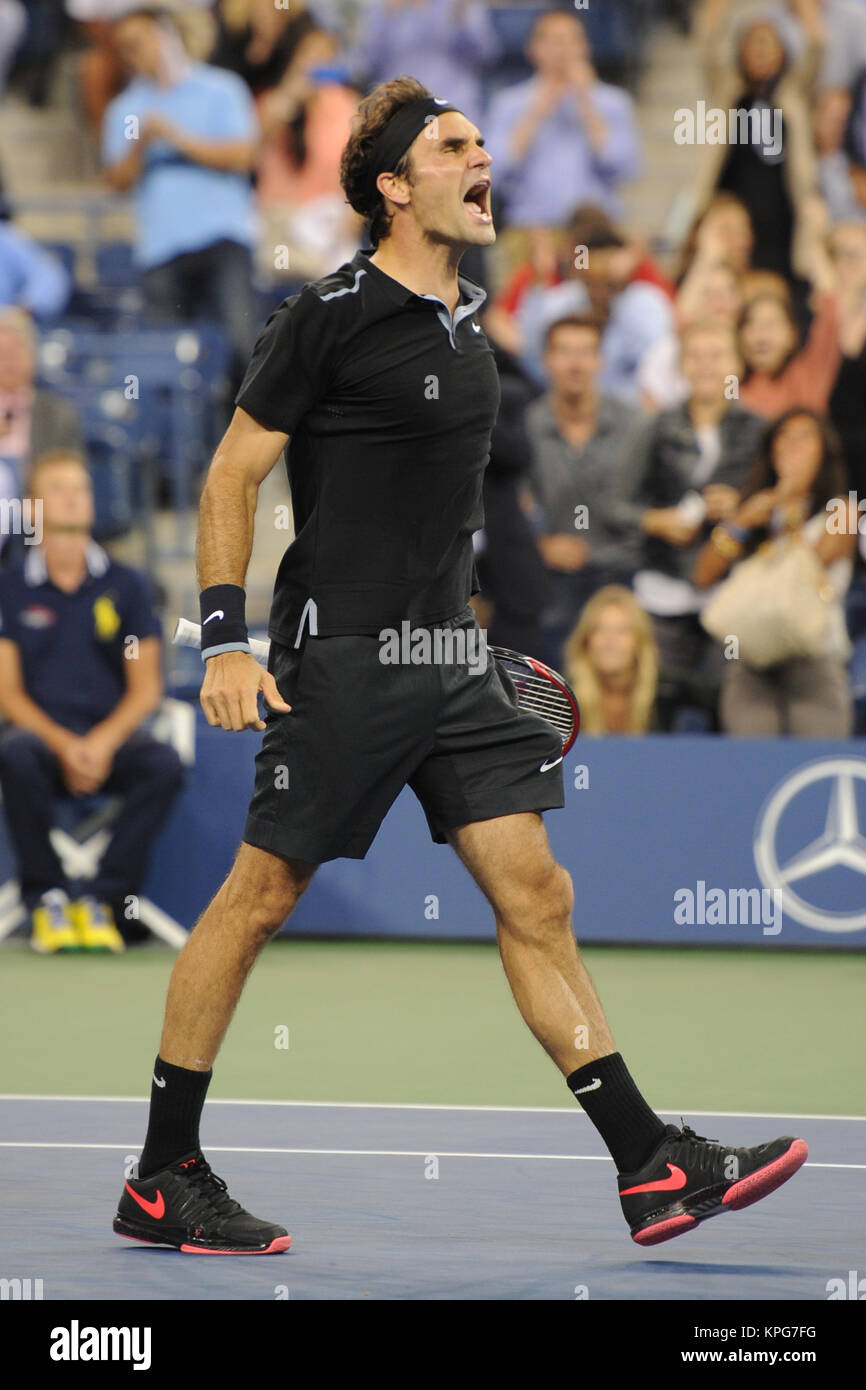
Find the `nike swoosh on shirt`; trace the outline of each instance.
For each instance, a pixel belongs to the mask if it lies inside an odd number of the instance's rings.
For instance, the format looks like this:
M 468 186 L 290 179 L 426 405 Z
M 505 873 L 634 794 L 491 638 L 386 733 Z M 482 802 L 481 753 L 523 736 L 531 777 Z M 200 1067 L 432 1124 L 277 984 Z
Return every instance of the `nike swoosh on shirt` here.
M 216 610 L 206 619 L 204 621 L 202 625 L 203 627 L 205 625 L 215 618 L 224 618 L 224 610 Z
M 158 1189 L 155 1201 L 150 1201 L 134 1191 L 127 1182 L 125 1186 L 126 1190 L 138 1205 L 149 1215 L 157 1220 L 161 1219 L 165 1211 L 165 1205 L 162 1193 Z
M 668 1162 L 667 1166 L 670 1175 L 668 1178 L 638 1185 L 622 1191 L 620 1196 L 659 1191 L 678 1190 L 684 1187 L 687 1181 L 686 1175 L 682 1169 Z
M 473 322 L 472 327 L 473 331 L 477 333 L 481 331 L 481 326 Z
M 540 766 L 539 771 L 543 772 L 556 766 L 563 761 L 563 755 L 560 755 L 559 757 L 551 761 L 551 760 L 546 761 Z

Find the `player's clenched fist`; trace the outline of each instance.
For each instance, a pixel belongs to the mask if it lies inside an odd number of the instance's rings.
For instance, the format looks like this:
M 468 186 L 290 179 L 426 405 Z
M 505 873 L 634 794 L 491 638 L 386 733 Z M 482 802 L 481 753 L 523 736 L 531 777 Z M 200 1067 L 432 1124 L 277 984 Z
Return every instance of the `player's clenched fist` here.
M 280 696 L 273 676 L 261 667 L 254 657 L 245 652 L 233 651 L 210 657 L 206 662 L 205 675 L 200 697 L 201 704 L 210 726 L 236 731 L 265 729 L 265 722 L 259 717 L 258 694 L 261 691 L 270 708 L 282 713 L 290 712 L 291 708 Z

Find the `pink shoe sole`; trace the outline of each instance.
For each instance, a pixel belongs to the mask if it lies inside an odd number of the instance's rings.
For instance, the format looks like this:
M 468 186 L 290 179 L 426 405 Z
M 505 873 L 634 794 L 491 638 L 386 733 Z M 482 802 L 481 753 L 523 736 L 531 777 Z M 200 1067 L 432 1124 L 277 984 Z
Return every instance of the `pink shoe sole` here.
M 183 1253 L 206 1255 L 263 1255 L 279 1253 L 290 1248 L 292 1238 L 288 1235 L 274 1239 L 266 1249 L 259 1251 L 245 1251 L 208 1249 L 186 1244 L 176 1247 L 163 1242 L 149 1241 L 140 1237 L 129 1235 L 123 1232 L 116 1232 L 124 1238 L 156 1248 L 171 1249 L 178 1249 Z
M 736 1210 L 745 1208 L 773 1191 L 790 1178 L 805 1162 L 808 1156 L 808 1147 L 804 1140 L 796 1139 L 787 1152 L 774 1162 L 736 1183 L 726 1192 L 722 1200 L 723 1206 Z

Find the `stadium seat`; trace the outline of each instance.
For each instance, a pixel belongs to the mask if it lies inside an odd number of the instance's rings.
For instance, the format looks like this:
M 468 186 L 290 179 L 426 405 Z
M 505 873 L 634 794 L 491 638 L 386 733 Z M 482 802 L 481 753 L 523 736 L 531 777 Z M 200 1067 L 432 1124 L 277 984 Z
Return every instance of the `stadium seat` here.
M 40 369 L 43 382 L 74 400 L 84 416 L 88 435 L 101 443 L 106 439 L 104 424 L 119 426 L 127 437 L 124 449 L 134 463 L 161 469 L 169 480 L 173 504 L 178 512 L 177 549 L 185 553 L 189 544 L 183 517 L 192 502 L 192 479 L 205 468 L 213 448 L 216 411 L 213 407 L 223 389 L 230 354 L 225 336 L 218 325 L 207 324 L 181 328 L 142 327 L 132 335 L 121 335 L 69 320 L 45 334 L 40 345 Z M 113 474 L 107 492 L 114 498 L 108 512 L 120 505 L 114 491 L 119 481 Z M 120 448 L 120 435 L 113 436 Z
M 40 241 L 41 248 L 59 260 L 74 283 L 76 277 L 77 249 L 73 244 L 65 242 Z

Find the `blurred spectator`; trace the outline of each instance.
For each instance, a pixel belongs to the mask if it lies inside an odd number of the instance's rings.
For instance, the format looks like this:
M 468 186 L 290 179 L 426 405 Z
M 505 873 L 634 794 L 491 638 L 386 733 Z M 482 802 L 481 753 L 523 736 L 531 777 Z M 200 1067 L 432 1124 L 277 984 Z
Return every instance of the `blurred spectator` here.
M 565 238 L 562 229 L 539 226 L 526 228 L 523 234 L 525 253 L 511 269 L 509 277 L 493 301 L 485 310 L 483 320 L 486 333 L 511 354 L 519 357 L 523 343 L 517 321 L 517 314 L 524 296 L 533 287 L 544 289 L 552 287 L 562 282 L 564 257 L 563 244 Z
M 134 80 L 110 105 L 104 122 L 103 147 L 107 182 L 118 191 L 133 190 L 137 219 L 135 259 L 143 271 L 143 289 L 150 316 L 171 321 L 209 318 L 222 323 L 233 351 L 233 378 L 239 379 L 250 353 L 256 327 L 251 288 L 251 249 L 254 239 L 254 213 L 250 175 L 255 159 L 258 129 L 252 98 L 242 81 L 232 73 L 189 60 L 173 20 L 140 11 L 119 20 L 113 29 L 116 48 Z
M 777 0 L 771 11 L 772 22 L 778 30 L 794 62 L 801 61 L 811 48 L 817 84 L 820 89 L 851 87 L 858 73 L 866 64 L 866 8 L 861 0 Z
M 550 289 L 530 286 L 522 296 L 516 316 L 523 367 L 533 380 L 545 384 L 542 356 L 546 328 L 556 319 L 567 315 L 591 313 L 602 323 L 602 358 L 601 389 L 637 405 L 639 393 L 637 371 L 647 349 L 674 329 L 673 300 L 659 284 L 633 278 L 644 253 L 638 242 L 628 243 L 608 222 L 603 226 L 582 225 L 580 212 L 571 225 L 571 257 L 567 264 L 567 279 Z
M 852 163 L 846 147 L 846 133 L 851 107 L 851 94 L 843 89 L 831 89 L 821 94 L 813 108 L 813 127 L 819 161 L 818 165 L 820 193 L 826 203 L 831 221 L 866 220 L 866 209 L 858 196 Z
M 838 319 L 835 301 L 831 295 L 824 295 L 815 316 L 805 345 L 800 346 L 800 331 L 790 303 L 772 293 L 763 293 L 754 297 L 744 308 L 739 324 L 739 338 L 745 369 L 740 397 L 748 408 L 770 419 L 797 403 L 824 412 L 827 408 L 841 362 L 841 354 L 838 344 Z
M 155 15 L 159 13 L 172 14 L 174 21 L 189 42 L 188 51 L 203 60 L 212 46 L 215 35 L 215 25 L 206 14 L 213 0 L 184 0 L 183 9 L 173 9 L 171 5 L 142 5 L 140 0 L 64 0 L 67 13 L 77 22 L 86 45 L 77 65 L 83 106 L 92 132 L 98 139 L 107 108 L 111 100 L 121 92 L 125 79 L 124 69 L 113 39 L 113 26 L 121 17 L 144 10 Z
M 27 29 L 27 14 L 19 0 L 0 0 L 0 97 L 2 97 L 6 83 L 6 79 L 16 53 Z
M 638 555 L 638 532 L 630 509 L 622 509 L 623 477 L 628 451 L 639 429 L 639 413 L 602 392 L 600 384 L 602 371 L 601 330 L 594 318 L 573 316 L 554 321 L 546 335 L 544 362 L 551 388 L 527 409 L 527 432 L 530 443 L 530 484 L 543 528 L 537 544 L 546 565 L 562 582 L 571 620 L 592 593 L 604 585 L 630 581 Z
M 738 274 L 744 274 L 751 266 L 754 237 L 749 211 L 741 199 L 729 191 L 718 191 L 712 195 L 706 206 L 694 219 L 681 250 L 676 277 L 677 285 L 681 286 L 688 275 L 696 259 L 716 261 L 721 260 L 731 265 Z
M 696 261 L 677 297 L 676 305 L 677 319 L 681 331 L 705 320 L 735 328 L 742 306 L 738 277 L 732 266 L 723 261 L 711 262 Z M 684 402 L 689 396 L 689 385 L 680 368 L 680 334 L 672 332 L 660 339 L 647 350 L 640 364 L 638 376 L 642 404 L 646 410 L 667 409 Z
M 530 448 L 529 485 L 539 513 L 538 547 L 551 576 L 552 601 L 545 617 L 549 661 L 556 665 L 561 643 L 584 604 L 598 588 L 610 583 L 629 583 L 639 557 L 639 535 L 633 511 L 622 502 L 626 458 L 639 433 L 640 419 L 638 413 L 601 391 L 600 327 L 592 318 L 572 316 L 557 320 L 547 331 L 544 364 L 551 389 L 527 408 L 526 417 Z
M 315 27 L 315 20 L 305 5 L 296 0 L 289 6 L 278 6 L 271 0 L 217 0 L 214 12 L 217 28 L 217 36 L 209 58 L 212 64 L 236 72 L 255 94 L 275 87 L 293 56 L 296 46 L 308 31 Z
M 528 227 L 512 238 L 512 245 L 518 254 L 506 281 L 485 314 L 485 329 L 511 352 L 518 356 L 523 345 L 518 316 L 525 297 L 531 289 L 550 289 L 573 277 L 578 249 L 619 237 L 612 222 L 602 208 L 583 204 L 566 228 Z M 640 240 L 636 238 L 629 241 L 630 263 L 629 282 L 645 282 L 661 289 L 672 301 L 675 295 L 674 285 Z
M 476 123 L 482 122 L 482 73 L 499 55 L 500 47 L 486 4 L 476 0 L 376 0 L 362 8 L 359 35 L 350 60 L 354 76 L 360 85 L 371 87 L 409 73 L 429 89 L 450 102 Z
M 82 427 L 77 409 L 70 401 L 36 385 L 37 361 L 37 334 L 31 319 L 22 309 L 8 308 L 0 311 L 0 498 L 6 499 L 21 496 L 30 461 L 44 452 L 62 447 L 77 451 L 83 447 Z
M 347 75 L 336 63 L 338 44 L 334 34 L 311 28 L 299 41 L 280 84 L 261 98 L 258 109 L 264 137 L 258 165 L 257 198 L 264 214 L 261 239 L 263 272 L 274 278 L 274 246 L 288 247 L 288 269 L 293 279 L 315 279 L 352 257 L 359 243 L 362 222 L 347 204 L 340 184 L 339 163 L 359 101 L 358 93 L 347 82 Z
M 500 378 L 501 402 L 491 439 L 490 456 L 483 483 L 484 528 L 475 535 L 476 558 L 483 599 L 492 607 L 486 621 L 489 642 L 540 657 L 543 652 L 539 618 L 549 595 L 548 577 L 536 544 L 534 532 L 521 502 L 521 492 L 526 480 L 530 451 L 525 415 L 532 391 L 515 360 L 492 343 Z
M 850 485 L 861 496 L 866 496 L 866 226 L 862 223 L 839 223 L 830 235 L 830 250 L 837 273 L 840 319 L 839 341 L 842 353 L 842 360 L 830 403 L 830 416 L 840 437 Z
M 848 174 L 853 186 L 859 208 L 866 208 L 866 66 L 859 73 L 850 93 L 850 112 L 845 137 L 845 152 L 849 160 Z
M 600 590 L 589 600 L 565 647 L 565 674 L 576 694 L 581 715 L 580 732 L 592 736 L 611 734 L 642 734 L 656 726 L 654 706 L 658 680 L 658 656 L 651 621 L 628 588 L 611 585 Z
M 60 261 L 9 221 L 7 204 L 0 202 L 0 307 L 15 305 L 27 310 L 36 317 L 46 318 L 61 314 L 70 297 L 72 288 L 70 278 Z
M 505 222 L 510 226 L 563 225 L 581 203 L 598 203 L 613 216 L 622 211 L 616 190 L 621 183 L 636 176 L 641 162 L 639 136 L 631 97 L 621 89 L 599 82 L 592 66 L 588 40 L 578 16 L 566 11 L 542 11 L 532 28 L 527 53 L 536 75 L 502 90 L 492 100 L 486 124 L 487 146 L 493 158 L 492 172 L 494 192 L 503 204 Z
M 129 895 L 138 893 L 151 842 L 163 822 L 181 783 L 181 766 L 176 752 L 140 729 L 161 702 L 160 630 L 143 577 L 114 561 L 91 538 L 93 500 L 86 465 L 80 456 L 57 450 L 35 461 L 28 493 L 42 504 L 42 543 L 27 548 L 25 559 L 0 573 L 0 710 L 9 724 L 0 739 L 0 775 L 5 813 L 14 846 L 23 901 L 32 918 L 34 948 L 44 952 L 83 947 L 119 950 L 124 945 L 117 928 Z M 96 876 L 84 897 L 70 904 L 70 888 L 50 839 L 55 800 L 99 793 L 122 797 L 122 806 Z
M 736 736 L 842 738 L 851 733 L 852 708 L 847 666 L 851 651 L 842 604 L 850 582 L 858 519 L 856 504 L 849 504 L 839 442 L 831 428 L 816 413 L 795 406 L 768 427 L 762 449 L 747 477 L 738 505 L 702 549 L 695 567 L 694 582 L 703 588 L 717 583 L 738 560 L 754 553 L 765 540 L 796 533 L 812 548 L 825 571 L 832 596 L 827 602 L 827 628 L 820 656 L 800 657 L 759 668 L 739 658 L 726 661 L 720 708 L 723 730 Z M 828 503 L 837 498 L 847 515 L 847 527 L 838 533 L 828 526 Z
M 630 452 L 628 495 L 636 510 L 644 537 L 644 564 L 635 577 L 634 588 L 639 602 L 653 617 L 663 667 L 670 678 L 681 681 L 684 699 L 693 695 L 702 704 L 716 679 L 710 658 L 711 643 L 696 617 L 705 600 L 691 584 L 691 572 L 698 549 L 712 526 L 732 511 L 761 437 L 761 422 L 730 397 L 741 367 L 733 333 L 727 325 L 695 324 L 683 333 L 681 367 L 690 389 L 686 403 L 662 412 L 646 426 L 638 446 Z
M 825 206 L 813 196 L 803 210 L 803 244 L 809 251 L 808 267 L 812 290 L 812 321 L 804 344 L 791 299 L 782 297 L 772 288 L 751 295 L 742 312 L 739 325 L 739 346 L 746 367 L 740 397 L 747 408 L 770 419 L 797 404 L 825 413 L 841 363 L 840 318 L 836 271 L 829 254 L 828 227 Z
M 702 210 L 717 189 L 726 189 L 741 198 L 750 215 L 754 237 L 752 264 L 790 278 L 795 273 L 808 279 L 808 251 L 802 246 L 800 222 L 805 201 L 814 191 L 817 175 L 808 98 L 817 45 L 815 38 L 799 66 L 790 65 L 779 32 L 765 19 L 750 19 L 737 36 L 735 61 L 724 63 L 722 29 L 728 0 L 709 1 L 702 15 L 701 26 L 705 73 L 708 85 L 707 105 L 725 111 L 752 112 L 761 119 L 747 119 L 748 139 L 724 144 L 705 144 L 695 195 L 697 210 Z M 768 117 L 773 134 L 764 129 Z

